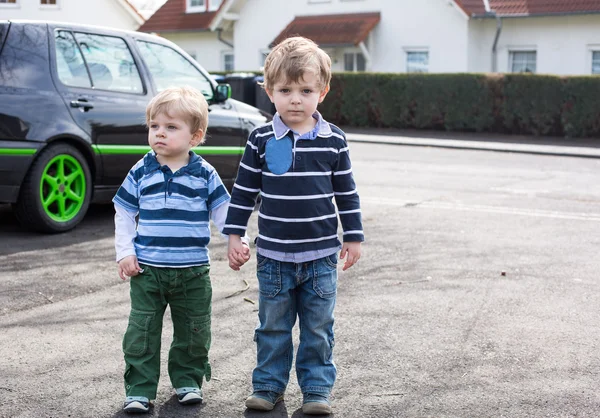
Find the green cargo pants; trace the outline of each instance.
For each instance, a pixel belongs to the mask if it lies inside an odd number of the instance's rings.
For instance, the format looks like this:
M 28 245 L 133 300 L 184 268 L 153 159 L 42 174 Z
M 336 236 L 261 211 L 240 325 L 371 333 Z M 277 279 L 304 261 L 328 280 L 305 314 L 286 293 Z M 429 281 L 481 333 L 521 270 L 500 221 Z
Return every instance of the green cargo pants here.
M 208 265 L 186 268 L 160 268 L 142 265 L 144 272 L 131 278 L 130 283 L 131 310 L 128 325 L 123 340 L 123 348 L 126 367 L 124 375 L 126 396 L 143 396 L 152 400 L 156 398 L 157 389 L 160 373 L 160 355 L 163 318 L 166 307 L 170 306 L 173 328 L 173 340 L 169 351 L 168 370 L 173 388 L 190 387 L 201 388 L 203 380 L 210 381 L 211 371 L 208 356 L 211 340 L 211 309 L 212 289 L 210 281 Z

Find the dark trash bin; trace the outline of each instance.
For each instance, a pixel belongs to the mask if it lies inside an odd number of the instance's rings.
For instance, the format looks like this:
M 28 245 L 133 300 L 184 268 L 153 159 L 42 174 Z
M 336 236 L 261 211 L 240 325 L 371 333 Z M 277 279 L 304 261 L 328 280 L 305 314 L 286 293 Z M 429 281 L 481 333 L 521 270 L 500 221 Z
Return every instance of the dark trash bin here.
M 256 103 L 255 107 L 256 107 L 272 115 L 276 112 L 274 104 L 270 100 L 266 92 L 259 83 L 264 81 L 264 76 L 255 76 L 255 91 Z
M 230 97 L 241 101 L 252 106 L 256 106 L 256 89 L 255 74 L 251 73 L 232 73 L 224 76 L 224 82 L 229 84 L 231 86 L 232 96 Z

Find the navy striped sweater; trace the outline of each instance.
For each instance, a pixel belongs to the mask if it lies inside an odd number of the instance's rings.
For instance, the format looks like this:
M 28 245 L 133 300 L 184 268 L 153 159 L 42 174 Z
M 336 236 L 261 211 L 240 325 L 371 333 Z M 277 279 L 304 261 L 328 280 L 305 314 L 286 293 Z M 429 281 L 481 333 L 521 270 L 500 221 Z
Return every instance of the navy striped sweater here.
M 243 236 L 259 192 L 261 197 L 258 225 L 259 232 L 257 246 L 268 250 L 295 253 L 339 247 L 337 207 L 343 230 L 343 242 L 364 242 L 359 198 L 353 176 L 348 147 L 343 131 L 331 123 L 328 135 L 321 134 L 313 139 L 295 139 L 291 131 L 276 139 L 272 123 L 254 129 L 248 140 L 233 190 L 225 227 L 223 233 Z

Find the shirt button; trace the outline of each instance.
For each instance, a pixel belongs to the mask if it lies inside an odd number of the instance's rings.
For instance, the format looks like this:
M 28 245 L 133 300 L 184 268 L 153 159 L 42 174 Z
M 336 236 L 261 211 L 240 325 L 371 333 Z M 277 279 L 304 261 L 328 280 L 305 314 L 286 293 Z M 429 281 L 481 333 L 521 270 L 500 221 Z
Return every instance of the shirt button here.
M 296 156 L 296 161 L 300 161 L 301 159 L 301 157 L 300 156 Z

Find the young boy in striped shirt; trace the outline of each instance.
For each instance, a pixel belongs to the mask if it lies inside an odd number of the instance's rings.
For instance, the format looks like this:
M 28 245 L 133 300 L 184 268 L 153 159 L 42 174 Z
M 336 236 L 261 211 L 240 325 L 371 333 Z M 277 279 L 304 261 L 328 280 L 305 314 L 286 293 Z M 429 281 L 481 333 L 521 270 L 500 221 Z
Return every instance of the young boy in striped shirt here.
M 257 347 L 257 364 L 253 372 L 253 393 L 246 399 L 246 406 L 251 409 L 270 410 L 282 399 L 288 382 L 293 356 L 292 329 L 298 317 L 300 330 L 300 342 L 296 358 L 296 373 L 303 396 L 302 410 L 306 414 L 327 414 L 331 412 L 330 394 L 336 378 L 336 370 L 332 355 L 334 340 L 333 328 L 337 281 L 337 253 L 341 250 L 340 258 L 345 259 L 343 270 L 350 268 L 360 257 L 363 235 L 359 197 L 355 186 L 345 135 L 339 128 L 325 121 L 316 109 L 328 93 L 331 76 L 331 59 L 313 42 L 303 37 L 292 37 L 277 45 L 267 57 L 264 69 L 264 88 L 277 110 L 272 123 L 255 129 L 250 135 L 233 190 L 224 232 L 230 236 L 228 255 L 230 266 L 237 270 L 248 258 L 241 240 L 259 193 L 261 200 L 258 216 L 257 273 L 259 288 L 259 324 L 255 332 Z M 343 245 L 338 238 L 338 213 L 343 227 Z
M 207 246 L 211 237 L 209 223 L 210 219 L 222 231 L 230 197 L 215 169 L 190 149 L 203 143 L 208 123 L 208 105 L 203 95 L 192 87 L 166 89 L 153 98 L 146 109 L 146 121 L 149 128 L 148 141 L 152 150 L 133 166 L 113 200 L 115 207 L 115 242 L 119 275 L 124 280 L 130 277 L 131 312 L 123 341 L 123 348 L 126 367 L 124 375 L 126 395 L 123 410 L 129 413 L 148 412 L 150 400 L 155 399 L 160 372 L 160 354 L 162 323 L 165 310 L 169 304 L 174 328 L 168 363 L 169 375 L 180 404 L 202 403 L 202 379 L 210 380 L 211 368 L 208 359 L 211 337 L 211 305 L 212 291 L 209 273 L 209 256 Z M 242 254 L 249 254 L 248 247 L 241 243 Z

